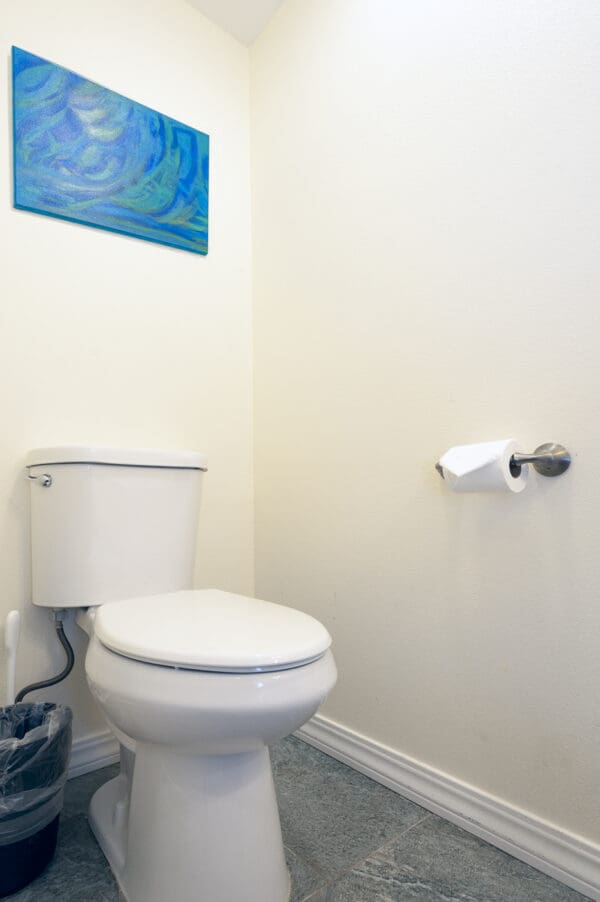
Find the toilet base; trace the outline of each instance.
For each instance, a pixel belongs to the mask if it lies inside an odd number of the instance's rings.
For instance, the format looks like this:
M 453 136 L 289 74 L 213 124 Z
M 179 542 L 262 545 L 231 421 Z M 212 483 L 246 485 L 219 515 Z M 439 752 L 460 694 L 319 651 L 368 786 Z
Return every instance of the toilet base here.
M 119 810 L 123 805 L 124 800 L 122 778 L 118 776 L 104 784 L 95 792 L 90 803 L 89 816 L 89 823 L 93 833 L 110 865 L 112 871 L 119 883 L 125 862 L 125 853 L 127 836 L 125 823 L 119 817 Z
M 94 795 L 90 807 L 90 825 L 128 902 L 196 902 L 200 898 L 216 902 L 289 902 L 291 881 L 286 866 L 268 749 L 241 754 L 216 756 L 176 754 L 164 746 L 137 744 L 130 799 L 128 775 L 122 775 L 103 785 Z

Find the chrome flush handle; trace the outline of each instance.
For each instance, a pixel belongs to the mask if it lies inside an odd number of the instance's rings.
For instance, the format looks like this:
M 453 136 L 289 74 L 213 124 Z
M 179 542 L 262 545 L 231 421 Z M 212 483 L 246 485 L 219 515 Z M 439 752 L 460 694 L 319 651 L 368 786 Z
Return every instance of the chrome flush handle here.
M 38 475 L 27 474 L 27 479 L 34 481 L 39 481 L 39 484 L 43 487 L 50 487 L 53 482 L 52 475 L 46 473 Z

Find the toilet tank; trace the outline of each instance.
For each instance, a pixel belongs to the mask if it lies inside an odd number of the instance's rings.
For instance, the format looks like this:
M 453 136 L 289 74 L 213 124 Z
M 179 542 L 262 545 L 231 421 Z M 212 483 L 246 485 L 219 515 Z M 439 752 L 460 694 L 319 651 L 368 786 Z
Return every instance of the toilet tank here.
M 189 451 L 130 450 L 82 447 L 65 447 L 33 450 L 27 460 L 31 499 L 32 599 L 35 605 L 60 608 L 93 606 L 119 599 L 191 588 L 202 475 L 207 465 L 203 455 Z

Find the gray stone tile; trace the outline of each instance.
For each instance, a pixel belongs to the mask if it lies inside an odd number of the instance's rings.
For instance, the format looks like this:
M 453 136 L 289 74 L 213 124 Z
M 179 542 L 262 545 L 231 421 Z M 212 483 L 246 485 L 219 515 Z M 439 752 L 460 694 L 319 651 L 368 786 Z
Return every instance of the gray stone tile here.
M 119 770 L 119 764 L 97 770 L 68 781 L 66 786 L 62 816 L 63 819 L 80 814 L 87 814 L 92 795 L 100 786 L 118 774 Z
M 357 865 L 341 880 L 310 897 L 310 902 L 405 902 L 412 899 L 421 902 L 537 902 L 585 902 L 585 897 L 444 820 L 431 816 Z
M 86 818 L 81 814 L 72 816 L 61 822 L 56 855 L 53 861 L 42 875 L 22 891 L 10 897 L 11 902 L 52 902 L 57 899 L 63 902 L 118 902 L 118 889 L 107 863 L 89 828 Z
M 308 898 L 305 902 L 451 902 L 450 897 L 440 894 L 426 886 L 415 885 L 402 885 L 397 882 L 395 875 L 382 872 L 369 861 L 334 884 L 320 889 Z M 481 902 L 488 902 L 482 898 Z
M 271 754 L 285 845 L 296 853 L 315 871 L 326 875 L 331 880 L 427 815 L 423 809 L 299 740 L 292 737 L 274 745 Z
M 285 852 L 287 864 L 290 872 L 292 892 L 290 902 L 302 902 L 319 888 L 324 886 L 328 883 L 329 875 L 321 871 L 295 851 L 286 847 Z

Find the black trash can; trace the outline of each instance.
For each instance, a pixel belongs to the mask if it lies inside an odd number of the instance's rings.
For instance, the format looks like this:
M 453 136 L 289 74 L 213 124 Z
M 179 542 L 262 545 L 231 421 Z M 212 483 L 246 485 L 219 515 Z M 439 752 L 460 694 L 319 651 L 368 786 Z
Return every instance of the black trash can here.
M 8 896 L 25 886 L 37 877 L 51 860 L 54 854 L 72 741 L 72 713 L 70 708 L 49 703 L 28 704 L 22 703 L 0 709 L 0 897 Z

